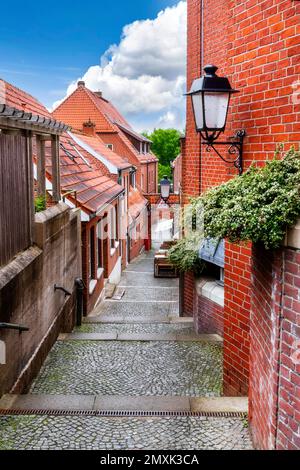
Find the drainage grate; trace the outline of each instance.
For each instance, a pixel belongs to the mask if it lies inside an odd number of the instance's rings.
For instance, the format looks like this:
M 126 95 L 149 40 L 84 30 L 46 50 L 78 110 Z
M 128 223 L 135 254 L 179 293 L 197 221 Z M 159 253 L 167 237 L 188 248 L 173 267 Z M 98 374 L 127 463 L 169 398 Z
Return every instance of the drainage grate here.
M 159 411 L 113 410 L 57 410 L 35 409 L 0 409 L 0 415 L 37 415 L 60 416 L 85 416 L 108 417 L 177 417 L 199 417 L 222 418 L 247 418 L 247 412 L 214 412 L 204 411 L 200 412 L 180 411 Z

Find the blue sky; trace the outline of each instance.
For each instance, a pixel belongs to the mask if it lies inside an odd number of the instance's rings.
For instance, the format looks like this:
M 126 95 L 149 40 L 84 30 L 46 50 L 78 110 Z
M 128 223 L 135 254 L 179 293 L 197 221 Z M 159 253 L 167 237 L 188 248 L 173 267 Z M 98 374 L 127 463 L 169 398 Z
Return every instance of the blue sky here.
M 155 20 L 159 11 L 178 5 L 178 0 L 153 0 L 146 2 L 132 0 L 125 2 L 120 0 L 88 1 L 65 0 L 51 5 L 33 0 L 27 1 L 4 2 L 1 6 L 1 15 L 6 21 L 1 21 L 0 32 L 0 77 L 31 93 L 49 107 L 62 98 L 73 89 L 71 83 L 82 77 L 94 66 L 98 75 L 101 58 L 112 45 L 119 46 L 123 27 L 137 20 Z M 168 113 L 169 102 L 166 107 L 161 109 L 156 108 L 141 120 L 142 105 L 133 109 L 127 109 L 126 105 L 121 105 L 122 111 L 140 127 L 153 126 L 164 114 L 160 115 L 160 111 Z M 104 87 L 109 99 L 115 100 L 119 96 L 108 86 L 103 85 L 103 75 L 99 84 L 92 75 L 92 80 L 86 79 L 90 88 Z M 155 23 L 150 34 L 169 37 L 169 42 L 173 43 L 174 32 L 169 32 L 165 22 L 156 28 Z M 146 70 L 146 76 L 173 80 L 177 72 L 174 68 L 174 77 L 164 77 L 165 69 L 160 74 L 159 63 L 154 70 Z M 143 56 L 143 21 L 138 32 L 129 33 L 141 46 L 141 50 L 137 51 L 138 57 Z M 140 70 L 129 70 L 130 79 L 136 84 L 143 72 L 141 63 Z M 117 52 L 120 63 L 124 63 L 123 45 Z M 161 85 L 152 92 L 165 93 L 165 88 Z M 115 54 L 111 51 L 105 55 L 107 62 Z M 124 78 L 126 74 L 119 70 L 116 74 Z M 135 60 L 130 51 L 131 60 Z M 132 82 L 127 82 L 129 89 Z M 124 55 L 128 58 L 127 50 Z M 111 72 L 114 79 L 115 73 Z M 165 97 L 165 103 L 169 100 Z

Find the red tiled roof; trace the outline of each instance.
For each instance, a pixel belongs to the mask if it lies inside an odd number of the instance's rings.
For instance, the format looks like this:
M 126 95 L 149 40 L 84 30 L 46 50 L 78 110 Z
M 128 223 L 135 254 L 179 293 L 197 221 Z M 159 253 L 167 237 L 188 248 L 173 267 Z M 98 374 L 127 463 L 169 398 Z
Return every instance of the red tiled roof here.
M 78 146 L 74 140 L 65 132 L 60 138 L 60 163 L 61 187 L 64 192 L 72 191 L 76 191 L 76 198 L 79 205 L 88 212 L 94 213 L 98 211 L 106 204 L 123 192 L 123 188 L 108 176 L 103 174 L 100 170 L 96 170 L 89 164 L 90 156 L 87 151 Z M 53 118 L 47 110 L 39 101 L 27 93 L 4 81 L 0 81 L 0 102 L 9 106 L 46 117 Z M 52 171 L 50 142 L 46 142 L 46 169 L 47 175 L 50 180 Z M 67 197 L 75 203 L 75 196 L 71 195 Z M 35 155 L 35 144 L 33 140 L 33 151 Z M 76 147 L 80 153 L 76 152 Z
M 35 98 L 29 94 L 5 81 L 0 78 L 0 102 L 9 106 L 19 109 L 23 111 L 30 112 L 42 116 L 52 118 L 52 116 L 43 104 L 42 104 Z
M 152 153 L 146 154 L 140 154 L 128 138 L 125 130 L 136 138 L 145 141 L 145 139 L 134 131 L 130 125 L 112 104 L 112 103 L 101 97 L 81 84 L 77 89 L 58 106 L 53 112 L 54 117 L 65 122 L 78 131 L 82 130 L 83 123 L 90 119 L 95 125 L 95 131 L 100 134 L 105 133 L 114 134 L 125 144 L 132 163 L 143 163 L 149 161 L 157 161 L 157 159 Z
M 135 219 L 137 218 L 142 211 L 147 205 L 147 199 L 142 196 L 142 195 L 137 188 L 132 188 L 131 186 L 129 194 L 129 215 L 131 219 Z M 129 222 L 131 223 L 132 220 Z
M 92 137 L 94 136 L 89 136 L 82 134 L 74 134 L 79 140 L 91 147 L 94 151 L 102 156 L 115 166 L 120 170 L 132 167 L 132 164 L 124 158 L 122 158 L 106 146 L 101 140 L 98 136 Z
M 89 158 L 89 154 L 85 150 L 78 146 L 74 140 L 66 133 L 61 137 L 60 142 L 63 146 L 60 150 L 60 161 L 61 187 L 64 192 L 76 191 L 76 199 L 74 194 L 68 196 L 75 204 L 76 200 L 78 204 L 89 212 L 94 213 L 100 210 L 105 205 L 115 198 L 124 191 L 123 188 L 107 175 L 103 175 L 100 170 L 95 170 L 92 166 L 88 164 Z M 52 169 L 51 164 L 51 159 L 50 146 L 46 146 L 46 170 L 50 177 Z M 74 147 L 78 149 L 79 153 L 74 150 Z

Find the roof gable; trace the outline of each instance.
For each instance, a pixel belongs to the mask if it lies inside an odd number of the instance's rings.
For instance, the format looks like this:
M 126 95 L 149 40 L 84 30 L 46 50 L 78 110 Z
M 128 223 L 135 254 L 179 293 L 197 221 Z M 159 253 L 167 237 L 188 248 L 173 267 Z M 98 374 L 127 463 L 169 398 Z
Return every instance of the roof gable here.
M 90 119 L 96 125 L 96 129 L 105 132 L 110 132 L 115 131 L 115 127 L 95 103 L 92 92 L 83 86 L 78 86 L 78 88 L 61 103 L 52 113 L 55 118 L 63 120 L 74 129 L 80 131 L 82 131 L 83 123 Z

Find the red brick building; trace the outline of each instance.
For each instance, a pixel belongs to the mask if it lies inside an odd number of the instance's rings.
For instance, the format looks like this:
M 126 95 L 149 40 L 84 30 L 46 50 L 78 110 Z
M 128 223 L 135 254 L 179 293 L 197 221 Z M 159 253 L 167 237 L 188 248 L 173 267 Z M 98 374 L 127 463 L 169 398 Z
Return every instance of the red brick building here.
M 72 208 L 80 208 L 81 218 L 82 252 L 82 277 L 85 285 L 84 296 L 84 315 L 88 314 L 96 304 L 103 290 L 105 280 L 115 283 L 119 282 L 122 266 L 126 265 L 127 257 L 125 248 L 128 223 L 128 205 L 130 190 L 129 181 L 132 165 L 116 155 L 95 137 L 89 137 L 72 133 L 68 131 L 61 136 L 59 149 L 60 173 L 60 185 L 64 201 Z M 6 104 L 30 113 L 38 113 L 46 118 L 52 118 L 47 109 L 34 98 L 10 84 L 4 82 L 6 92 L 4 98 Z M 53 192 L 52 181 L 51 147 L 48 141 L 43 144 L 45 164 L 45 189 L 48 194 L 48 205 L 50 205 Z M 38 167 L 42 156 L 35 142 L 33 146 L 34 163 L 34 175 L 37 180 Z M 143 209 L 147 212 L 146 206 L 147 202 L 143 198 Z M 119 184 L 120 179 L 126 181 L 126 186 Z
M 134 131 L 130 125 L 112 104 L 102 96 L 102 92 L 93 92 L 86 87 L 84 82 L 80 81 L 76 90 L 52 112 L 55 118 L 60 119 L 64 116 L 64 120 L 71 126 L 73 130 L 82 131 L 95 134 L 102 140 L 104 144 L 112 150 L 118 155 L 129 162 L 137 168 L 136 177 L 136 182 L 139 188 L 145 193 L 156 193 L 158 184 L 157 177 L 158 161 L 156 157 L 152 154 L 150 148 L 151 142 L 140 134 Z
M 224 395 L 247 395 L 250 387 L 250 420 L 255 444 L 261 448 L 299 448 L 299 368 L 279 352 L 281 347 L 292 354 L 292 345 L 299 341 L 298 266 L 298 248 L 293 246 L 283 250 L 285 258 L 292 263 L 289 267 L 273 253 L 261 253 L 258 247 L 232 245 L 226 242 L 224 272 L 213 267 L 206 278 L 195 285 L 193 276 L 185 275 L 183 307 L 186 315 L 194 315 L 197 330 L 224 333 Z M 193 80 L 203 74 L 203 67 L 207 64 L 216 64 L 219 68 L 218 74 L 229 78 L 233 87 L 241 92 L 232 97 L 225 138 L 229 138 L 237 129 L 245 129 L 247 134 L 244 143 L 244 169 L 254 162 L 258 165 L 273 157 L 277 144 L 283 143 L 285 150 L 300 141 L 300 3 L 292 0 L 250 0 L 246 2 L 213 0 L 188 0 L 188 46 L 187 89 L 191 86 Z M 191 196 L 195 196 L 209 188 L 219 184 L 236 174 L 234 167 L 226 164 L 213 152 L 207 152 L 196 130 L 191 102 L 188 98 L 186 137 L 182 144 L 182 195 L 186 204 Z M 285 286 L 283 306 L 274 294 L 281 281 Z M 281 308 L 289 318 L 279 326 L 278 312 Z M 220 277 L 224 279 L 223 300 L 221 291 L 214 282 Z M 280 343 L 282 337 L 286 338 L 286 343 Z M 220 151 L 226 153 L 226 147 Z

